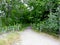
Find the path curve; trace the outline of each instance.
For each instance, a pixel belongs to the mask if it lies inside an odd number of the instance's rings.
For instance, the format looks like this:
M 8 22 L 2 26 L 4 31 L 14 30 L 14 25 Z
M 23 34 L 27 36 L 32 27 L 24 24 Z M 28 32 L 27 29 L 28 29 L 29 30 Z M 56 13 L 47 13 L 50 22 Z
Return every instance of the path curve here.
M 20 33 L 21 37 L 21 45 L 60 45 L 59 41 L 55 40 L 55 39 L 44 34 L 38 34 L 38 33 L 33 31 L 33 30 L 29 28 L 24 31 Z
M 60 43 L 60 41 L 57 40 L 51 37 L 50 35 L 42 33 L 38 34 L 40 33 L 35 32 L 29 27 L 23 31 L 19 32 L 20 36 L 19 35 L 20 39 L 16 42 L 16 41 L 12 44 L 15 45 L 60 45 L 59 41 Z M 0 36 L 0 37 L 4 37 L 2 36 Z

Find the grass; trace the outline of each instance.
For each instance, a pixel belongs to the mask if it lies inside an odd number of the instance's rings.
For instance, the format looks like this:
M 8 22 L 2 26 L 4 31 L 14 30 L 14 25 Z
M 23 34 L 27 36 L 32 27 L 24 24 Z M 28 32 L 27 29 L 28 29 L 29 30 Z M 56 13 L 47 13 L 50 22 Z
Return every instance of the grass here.
M 0 27 L 0 34 L 7 33 L 9 34 L 5 37 L 7 38 L 1 39 L 0 40 L 0 45 L 13 45 L 11 44 L 18 40 L 20 36 L 18 32 L 16 31 L 22 31 L 29 25 L 27 24 L 28 25 L 24 24 L 25 25 L 19 24 L 15 24 L 17 25 L 10 26 L 6 26 Z
M 11 45 L 15 42 L 13 41 L 17 41 L 19 38 L 19 33 L 15 32 L 13 32 L 9 33 L 6 37 L 6 39 L 0 39 L 0 45 Z

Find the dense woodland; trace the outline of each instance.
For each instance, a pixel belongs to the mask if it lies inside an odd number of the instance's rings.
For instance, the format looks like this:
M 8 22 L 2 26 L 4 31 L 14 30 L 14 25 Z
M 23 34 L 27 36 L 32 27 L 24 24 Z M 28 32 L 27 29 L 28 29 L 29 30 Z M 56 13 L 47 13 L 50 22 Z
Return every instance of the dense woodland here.
M 24 1 L 20 0 L 0 0 L 0 32 L 11 31 L 12 29 L 9 28 L 14 28 L 12 27 L 16 28 L 14 30 L 19 30 L 27 26 L 28 26 L 28 24 L 32 26 L 32 28 L 40 32 L 44 32 L 54 35 L 59 35 L 59 30 L 60 22 L 59 24 L 60 18 L 60 0 L 22 0 Z M 6 30 L 5 26 L 6 27 L 8 28 L 11 30 Z M 19 28 L 18 29 L 18 27 L 19 27 Z

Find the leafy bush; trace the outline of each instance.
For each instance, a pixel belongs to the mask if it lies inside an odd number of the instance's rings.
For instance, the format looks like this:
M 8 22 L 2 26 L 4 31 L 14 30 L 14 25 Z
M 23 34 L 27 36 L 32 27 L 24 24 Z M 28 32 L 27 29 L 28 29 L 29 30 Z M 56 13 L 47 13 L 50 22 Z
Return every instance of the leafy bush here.
M 5 15 L 0 18 L 0 22 L 2 26 L 11 26 L 16 28 L 16 26 L 14 25 L 18 24 L 22 24 L 23 26 L 20 27 L 24 27 L 24 23 L 25 24 L 29 24 L 32 23 L 33 25 L 32 26 L 39 31 L 41 31 L 46 32 L 52 34 L 50 33 L 54 34 L 58 34 L 59 30 L 59 26 L 60 26 L 59 22 L 60 20 L 60 15 L 59 17 L 60 13 L 60 0 L 30 0 L 21 2 L 21 0 L 4 0 L 6 1 L 2 0 L 0 2 L 0 10 L 4 12 L 5 13 L 0 13 L 0 15 L 4 15 L 3 14 Z M 25 26 L 26 26 L 27 25 L 25 25 Z
M 39 23 L 35 23 L 33 24 L 33 28 L 34 28 L 41 32 L 45 32 L 53 35 L 58 35 L 59 33 L 59 29 L 58 22 L 59 24 L 58 19 L 57 15 L 58 16 L 59 15 L 54 14 L 48 15 L 49 18 L 47 20 L 43 21 L 42 21 Z
M 26 26 L 27 28 L 28 24 L 17 24 L 10 26 L 6 26 L 0 27 L 0 35 L 2 33 L 11 32 L 18 31 L 22 31 Z

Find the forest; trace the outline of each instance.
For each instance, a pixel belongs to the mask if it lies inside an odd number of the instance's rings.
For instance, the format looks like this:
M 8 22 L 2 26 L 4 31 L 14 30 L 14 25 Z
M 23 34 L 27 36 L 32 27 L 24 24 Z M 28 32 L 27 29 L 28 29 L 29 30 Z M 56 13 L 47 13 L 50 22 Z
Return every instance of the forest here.
M 3 33 L 13 31 L 20 31 L 24 28 L 28 26 L 29 26 L 33 27 L 31 28 L 39 32 L 43 32 L 56 36 L 60 35 L 59 34 L 60 20 L 60 0 L 23 0 L 25 1 L 21 0 L 0 0 L 0 33 Z

